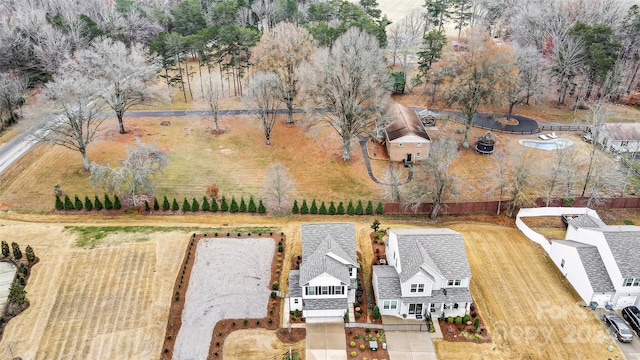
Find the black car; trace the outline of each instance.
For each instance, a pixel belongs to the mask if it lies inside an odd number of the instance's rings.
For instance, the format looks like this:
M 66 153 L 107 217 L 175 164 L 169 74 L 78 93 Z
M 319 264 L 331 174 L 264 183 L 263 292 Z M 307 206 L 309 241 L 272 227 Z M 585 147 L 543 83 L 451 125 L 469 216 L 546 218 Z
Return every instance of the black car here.
M 621 342 L 631 342 L 633 339 L 633 335 L 629 328 L 621 318 L 612 312 L 606 312 L 603 316 L 604 322 L 610 325 L 617 340 Z
M 638 336 L 640 336 L 640 310 L 635 306 L 625 307 L 622 311 L 622 315 L 625 320 Z

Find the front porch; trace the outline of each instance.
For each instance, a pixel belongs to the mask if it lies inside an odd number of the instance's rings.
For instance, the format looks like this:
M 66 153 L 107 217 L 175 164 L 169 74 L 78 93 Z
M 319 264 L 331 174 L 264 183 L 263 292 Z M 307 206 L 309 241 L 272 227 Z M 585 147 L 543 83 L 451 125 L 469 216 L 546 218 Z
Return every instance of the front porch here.
M 424 320 L 430 314 L 432 319 L 437 319 L 441 317 L 443 313 L 445 317 L 454 316 L 452 317 L 463 316 L 470 313 L 471 302 L 463 302 L 461 303 L 404 303 L 402 308 L 405 312 L 400 313 L 396 316 L 406 319 Z

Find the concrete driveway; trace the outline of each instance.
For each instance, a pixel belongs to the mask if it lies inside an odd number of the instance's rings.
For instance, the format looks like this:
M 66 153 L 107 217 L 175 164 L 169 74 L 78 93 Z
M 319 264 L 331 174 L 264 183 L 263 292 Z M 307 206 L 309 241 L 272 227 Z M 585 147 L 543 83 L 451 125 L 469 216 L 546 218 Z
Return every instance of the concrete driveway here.
M 385 333 L 387 349 L 391 360 L 435 360 L 437 359 L 431 337 L 428 332 L 408 331 L 401 331 L 393 332 L 389 331 Z
M 346 343 L 345 332 L 343 323 L 306 323 L 306 330 L 305 353 L 305 360 L 347 360 L 346 349 Z
M 603 326 L 607 329 L 608 333 L 612 336 L 613 340 L 623 353 L 628 360 L 640 360 L 640 337 L 632 331 L 634 337 L 632 343 L 623 343 L 616 340 L 613 334 L 611 326 L 605 323 L 602 319 L 605 310 L 599 307 L 595 312 L 595 314 L 600 320 L 603 324 Z M 614 310 L 615 313 L 622 318 L 621 312 L 618 310 Z

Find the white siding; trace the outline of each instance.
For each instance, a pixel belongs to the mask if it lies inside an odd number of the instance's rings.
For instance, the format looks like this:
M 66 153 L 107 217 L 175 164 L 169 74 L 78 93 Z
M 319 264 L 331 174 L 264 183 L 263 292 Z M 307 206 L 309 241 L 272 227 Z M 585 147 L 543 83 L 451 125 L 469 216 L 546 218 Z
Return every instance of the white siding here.
M 308 287 L 329 286 L 342 286 L 344 294 L 332 295 L 306 295 L 306 286 L 302 286 L 302 296 L 304 299 L 333 298 L 347 298 L 348 294 L 348 285 L 343 284 L 336 278 L 330 275 L 323 273 L 323 274 L 315 278 L 310 281 Z
M 550 256 L 553 261 L 561 272 L 573 286 L 573 287 L 587 305 L 591 300 L 593 295 L 593 291 L 586 272 L 577 251 L 573 246 L 563 245 L 561 241 L 554 241 L 551 245 Z M 561 266 L 563 259 L 564 261 L 564 267 Z
M 401 273 L 402 269 L 399 259 L 399 253 L 397 235 L 390 230 L 388 233 L 388 249 L 386 249 L 387 259 L 388 263 L 395 268 L 397 273 Z
M 302 310 L 302 298 L 300 297 L 293 297 L 289 299 L 289 303 L 290 309 L 291 311 L 298 310 Z M 297 304 L 296 302 L 297 299 Z
M 433 283 L 425 276 L 421 274 L 416 274 L 406 281 L 405 283 L 401 284 L 402 296 L 414 296 L 418 297 L 423 296 L 431 296 Z M 424 292 L 411 292 L 411 284 L 424 284 Z
M 335 310 L 303 310 L 303 317 L 309 318 L 314 317 L 338 317 L 342 318 L 345 314 L 345 310 L 339 309 Z

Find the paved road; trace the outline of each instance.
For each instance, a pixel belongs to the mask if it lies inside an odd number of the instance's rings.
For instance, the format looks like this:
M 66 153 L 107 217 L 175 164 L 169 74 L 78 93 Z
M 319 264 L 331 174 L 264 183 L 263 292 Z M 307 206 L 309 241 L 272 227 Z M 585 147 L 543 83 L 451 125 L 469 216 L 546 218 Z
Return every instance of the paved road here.
M 28 128 L 23 132 L 16 136 L 6 143 L 0 148 L 0 175 L 13 164 L 17 160 L 25 154 L 43 138 L 49 133 L 43 129 L 50 123 L 53 123 L 57 118 L 53 115 L 49 115 L 38 123 Z

